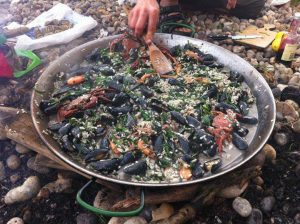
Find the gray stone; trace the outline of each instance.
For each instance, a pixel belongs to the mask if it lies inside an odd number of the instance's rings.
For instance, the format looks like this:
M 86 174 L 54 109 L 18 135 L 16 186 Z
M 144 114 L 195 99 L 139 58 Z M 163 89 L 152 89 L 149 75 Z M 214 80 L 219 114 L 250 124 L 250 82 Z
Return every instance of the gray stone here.
M 274 205 L 276 200 L 275 201 L 275 197 L 271 196 L 269 196 L 264 198 L 263 198 L 260 204 L 261 208 L 263 212 L 268 213 L 271 211 L 272 211 Z
M 243 46 L 234 46 L 233 48 L 233 52 L 236 53 L 240 53 L 244 51 L 245 49 L 245 47 Z
M 300 120 L 297 121 L 292 124 L 292 128 L 294 132 L 300 133 Z
M 298 178 L 300 178 L 300 164 L 298 164 L 295 169 L 295 173 Z
M 15 149 L 18 153 L 23 154 L 30 152 L 31 150 L 22 145 L 17 143 Z
M 14 170 L 18 169 L 21 163 L 21 161 L 19 157 L 15 155 L 12 155 L 8 157 L 6 161 L 6 163 L 8 167 L 9 168 L 13 170 Z
M 6 223 L 9 224 L 24 224 L 23 220 L 22 219 L 18 217 L 15 217 L 11 219 Z
M 32 216 L 32 214 L 30 210 L 28 209 L 26 210 L 25 210 L 22 219 L 23 217 L 23 219 L 26 223 L 30 223 Z
M 0 181 L 4 180 L 6 178 L 6 174 L 5 169 L 3 162 L 0 161 Z
M 231 198 L 235 198 L 239 196 L 246 190 L 248 186 L 248 182 L 245 182 L 247 183 L 242 186 L 242 187 L 238 185 L 233 185 L 226 187 L 217 193 L 217 196 L 223 198 L 227 198 L 227 199 Z
M 246 54 L 247 56 L 247 58 L 251 59 L 249 58 L 254 58 L 255 56 L 255 52 L 252 50 L 248 50 Z
M 131 218 L 124 223 L 125 224 L 147 224 L 147 222 L 144 218 L 140 217 L 133 217 Z
M 295 224 L 300 224 L 300 213 L 297 213 L 294 218 Z
M 76 218 L 76 223 L 79 224 L 95 224 L 99 223 L 97 221 L 97 216 L 93 214 L 89 213 L 80 213 Z
M 252 214 L 248 217 L 247 222 L 247 224 L 262 224 L 263 222 L 263 216 L 262 212 L 258 209 L 254 208 L 251 213 Z
M 232 204 L 233 208 L 239 215 L 243 217 L 247 217 L 251 214 L 252 210 L 252 207 L 248 200 L 245 199 L 240 197 L 236 197 L 238 198 L 235 198 Z
M 300 77 L 298 76 L 294 76 L 289 80 L 288 85 L 295 86 L 297 87 L 300 86 Z
M 281 90 L 277 87 L 275 88 L 273 88 L 272 91 L 274 97 L 276 98 L 280 98 L 281 96 Z
M 17 174 L 14 174 L 10 176 L 10 180 L 12 184 L 13 182 L 13 184 L 17 182 L 20 178 L 20 176 L 17 172 Z
M 35 164 L 35 157 L 30 157 L 32 158 L 29 158 L 27 162 L 27 166 L 28 168 L 33 170 L 41 174 L 48 174 L 50 171 L 51 170 L 47 167 L 42 166 Z
M 108 223 L 109 224 L 123 224 L 128 220 L 131 218 L 129 217 L 112 217 Z
M 286 145 L 289 141 L 288 136 L 284 133 L 277 133 L 274 135 L 274 139 L 277 144 L 281 146 L 282 146 Z

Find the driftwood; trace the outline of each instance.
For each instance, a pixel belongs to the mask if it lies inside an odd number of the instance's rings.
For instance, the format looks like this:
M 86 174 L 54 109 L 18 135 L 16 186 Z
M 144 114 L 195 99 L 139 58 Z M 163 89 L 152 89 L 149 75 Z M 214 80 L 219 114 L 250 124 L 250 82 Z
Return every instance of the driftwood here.
M 259 175 L 260 173 L 260 168 L 264 161 L 264 153 L 262 152 L 239 169 L 208 182 L 180 187 L 164 188 L 149 188 L 145 189 L 145 204 L 160 204 L 166 202 L 190 201 L 190 203 L 186 205 L 189 209 L 193 207 L 194 211 L 188 211 L 193 213 L 203 206 L 210 204 L 221 190 L 229 186 L 235 185 L 244 186 L 250 179 Z M 4 130 L 6 137 L 33 150 L 39 154 L 36 160 L 37 164 L 54 168 L 70 170 L 88 178 L 92 178 L 78 171 L 62 161 L 51 152 L 44 144 L 39 137 L 35 129 L 30 116 L 28 113 L 24 113 L 20 110 L 14 108 L 0 107 L 0 130 Z M 114 191 L 120 192 L 124 192 L 124 188 L 117 184 L 101 180 L 97 180 L 98 183 Z M 180 223 L 178 217 L 181 217 L 183 221 L 185 219 L 182 215 L 176 216 L 176 222 Z M 173 216 L 168 219 L 174 220 Z M 169 223 L 175 223 L 170 221 Z

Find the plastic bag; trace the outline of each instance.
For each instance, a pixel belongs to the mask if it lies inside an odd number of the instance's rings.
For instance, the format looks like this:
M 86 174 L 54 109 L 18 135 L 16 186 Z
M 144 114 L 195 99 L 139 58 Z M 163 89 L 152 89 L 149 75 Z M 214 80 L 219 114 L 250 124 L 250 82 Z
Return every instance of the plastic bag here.
M 69 7 L 61 3 L 59 3 L 53 7 L 48 11 L 44 12 L 27 25 L 26 26 L 30 28 L 39 27 L 44 27 L 46 22 L 50 22 L 54 20 L 67 20 L 73 24 L 73 27 L 67 30 L 57 33 L 42 37 L 38 39 L 34 39 L 26 35 L 18 36 L 16 45 L 14 49 L 33 50 L 55 45 L 67 43 L 71 41 L 80 37 L 85 32 L 92 29 L 97 26 L 97 21 L 91 17 L 87 17 L 79 14 L 75 12 Z

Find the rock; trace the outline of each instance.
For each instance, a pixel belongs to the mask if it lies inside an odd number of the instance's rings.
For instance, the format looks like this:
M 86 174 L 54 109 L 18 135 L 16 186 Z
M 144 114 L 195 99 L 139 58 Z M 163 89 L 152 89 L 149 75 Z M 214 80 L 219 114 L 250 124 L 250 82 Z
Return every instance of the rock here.
M 266 159 L 271 160 L 275 160 L 276 158 L 276 151 L 271 145 L 267 144 L 263 147 L 263 151 L 265 152 L 266 158 Z
M 295 169 L 295 173 L 298 178 L 300 178 L 300 164 L 298 164 Z
M 294 220 L 295 224 L 300 224 L 300 213 L 297 213 L 294 218 Z
M 277 87 L 278 88 L 282 91 L 286 88 L 288 87 L 288 85 L 280 84 L 278 84 Z
M 18 153 L 23 154 L 30 152 L 31 150 L 22 145 L 17 143 L 15 149 Z
M 272 91 L 274 98 L 280 98 L 281 96 L 281 90 L 277 87 L 275 88 L 273 88 Z
M 26 209 L 23 215 L 23 219 L 25 222 L 26 223 L 30 223 L 32 216 L 32 214 L 30 210 L 28 209 Z
M 6 140 L 7 139 L 6 132 L 2 127 L 0 130 L 0 140 Z
M 27 162 L 27 166 L 28 168 L 33 170 L 41 174 L 48 174 L 50 171 L 51 170 L 47 167 L 42 166 L 38 165 L 35 162 L 35 158 L 37 157 L 33 157 L 29 158 Z
M 174 213 L 174 209 L 172 205 L 167 203 L 162 203 L 160 207 L 154 210 L 153 209 L 152 216 L 152 221 L 156 221 L 166 219 L 173 215 Z
M 258 209 L 254 208 L 251 213 L 252 214 L 248 217 L 247 222 L 247 224 L 262 224 L 263 222 L 263 216 L 262 212 Z
M 257 185 L 262 186 L 264 184 L 264 180 L 259 176 L 255 177 L 253 180 L 252 178 L 253 183 L 255 183 Z
M 218 192 L 217 195 L 219 197 L 228 199 L 233 198 L 235 198 L 239 196 L 246 190 L 248 186 L 248 182 L 246 182 L 241 188 L 240 185 L 233 185 L 225 188 Z
M 26 179 L 26 180 L 22 185 L 11 190 L 5 195 L 4 202 L 7 204 L 13 204 L 17 202 L 22 202 L 32 198 L 37 195 L 37 194 L 40 189 L 40 185 L 39 180 L 37 176 L 31 176 Z
M 298 76 L 294 76 L 289 80 L 288 85 L 298 87 L 300 86 L 300 77 Z
M 299 88 L 291 86 L 289 86 L 285 88 L 282 91 L 281 100 L 285 100 L 290 99 L 294 101 L 299 105 L 300 105 L 300 92 Z
M 10 180 L 12 184 L 13 182 L 13 184 L 17 182 L 20 178 L 20 175 L 18 174 L 14 174 L 10 176 Z
M 300 109 L 299 108 L 299 106 L 295 101 L 291 100 L 285 100 L 285 104 L 286 103 L 290 105 L 296 110 Z
M 76 218 L 76 223 L 79 224 L 96 224 L 98 223 L 97 218 L 97 216 L 93 214 L 89 213 L 80 213 Z
M 239 215 L 243 217 L 247 217 L 251 214 L 252 210 L 252 207 L 248 200 L 245 199 L 240 197 L 236 197 L 238 198 L 235 198 L 232 204 L 233 208 Z
M 299 133 L 300 133 L 300 120 L 297 121 L 292 124 L 292 128 L 294 132 Z
M 108 223 L 109 224 L 123 224 L 128 220 L 131 218 L 129 217 L 112 217 Z
M 140 217 L 133 217 L 131 218 L 124 223 L 125 224 L 147 224 L 147 222 L 144 218 Z
M 254 58 L 255 56 L 255 52 L 252 50 L 248 50 L 246 54 L 247 56 L 247 58 L 251 59 L 249 58 Z
M 6 223 L 9 224 L 24 224 L 23 220 L 22 219 L 18 217 L 15 217 L 11 219 Z
M 284 133 L 277 133 L 274 135 L 274 139 L 277 144 L 281 146 L 282 146 L 286 145 L 289 141 L 289 140 L 288 136 Z
M 250 62 L 252 66 L 257 67 L 258 66 L 258 62 L 256 58 L 252 58 L 251 57 Z
M 291 121 L 295 121 L 299 118 L 299 114 L 298 113 L 293 106 L 285 102 L 280 102 L 279 100 L 276 104 L 276 111 L 282 113 L 282 114 L 286 119 L 286 117 L 290 117 Z
M 275 197 L 271 196 L 270 196 L 263 198 L 260 204 L 261 208 L 263 212 L 267 213 L 271 211 L 275 203 Z
M 149 224 L 152 220 L 152 211 L 157 207 L 153 205 L 151 206 L 146 206 L 139 215 L 141 217 L 143 217 Z
M 19 157 L 15 155 L 12 155 L 8 157 L 6 161 L 6 163 L 8 167 L 9 168 L 13 170 L 14 170 L 18 169 L 21 163 L 21 161 Z
M 245 49 L 245 47 L 243 46 L 233 46 L 233 52 L 236 53 L 240 53 L 244 51 Z
M 6 174 L 5 169 L 3 162 L 0 161 L 0 181 L 4 180 L 6 178 Z

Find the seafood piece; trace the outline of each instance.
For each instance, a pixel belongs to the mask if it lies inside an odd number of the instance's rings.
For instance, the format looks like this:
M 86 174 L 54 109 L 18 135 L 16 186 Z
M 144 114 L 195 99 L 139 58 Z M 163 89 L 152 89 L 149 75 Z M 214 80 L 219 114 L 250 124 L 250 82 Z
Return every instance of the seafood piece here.
M 220 103 L 219 103 L 215 106 L 215 110 L 222 111 L 220 112 L 226 113 L 227 110 L 231 110 L 235 112 L 239 113 L 238 107 L 237 109 L 234 105 L 233 107 L 233 105 L 222 102 Z
M 213 61 L 216 59 L 212 56 L 214 55 L 209 54 L 205 54 L 204 56 L 203 54 L 203 61 Z
M 234 127 L 234 130 L 239 136 L 244 137 L 249 133 L 249 130 L 245 127 L 237 125 Z
M 203 99 L 215 97 L 218 93 L 218 89 L 216 85 L 212 85 L 204 94 L 201 98 L 203 98 Z
M 103 127 L 97 127 L 96 132 L 96 136 L 102 136 L 106 133 L 106 129 Z
M 117 146 L 113 141 L 109 141 L 109 146 L 112 151 L 114 154 L 119 156 L 121 153 Z
M 40 110 L 45 114 L 47 115 L 47 116 L 56 114 L 58 109 L 58 105 L 54 103 L 52 103 L 48 101 L 41 101 L 39 105 Z
M 188 154 L 184 154 L 181 159 L 183 159 L 181 160 L 188 164 L 192 161 L 193 158 L 189 155 Z
M 189 115 L 186 117 L 187 124 L 191 127 L 196 128 L 202 128 L 202 123 L 195 118 Z
M 237 120 L 240 122 L 245 124 L 249 124 L 254 125 L 258 123 L 258 119 L 256 117 L 248 116 L 243 116 L 237 115 Z
M 160 135 L 159 135 L 155 138 L 153 146 L 153 148 L 155 152 L 156 153 L 158 154 L 159 152 L 160 154 L 163 148 L 163 144 L 164 138 L 162 134 Z
M 70 152 L 73 152 L 74 150 L 74 149 L 71 142 L 68 137 L 68 135 L 64 135 L 64 137 L 63 135 L 61 139 L 62 141 L 62 145 L 64 149 Z
M 71 91 L 72 89 L 73 88 L 69 86 L 65 86 L 53 92 L 52 97 L 57 97 L 63 94 Z
M 114 90 L 118 92 L 122 92 L 123 88 L 123 85 L 113 80 L 112 80 L 108 82 L 107 85 L 109 88 Z
M 74 127 L 71 129 L 71 133 L 74 137 L 75 138 L 80 138 L 81 132 L 79 127 Z
M 187 121 L 180 113 L 175 111 L 171 111 L 170 113 L 172 118 L 177 122 L 184 125 L 187 125 Z
M 77 85 L 85 81 L 85 79 L 84 75 L 77 75 L 79 76 L 74 76 L 70 78 L 67 80 L 67 84 L 72 86 L 73 85 Z
M 214 64 L 214 61 L 212 60 L 205 60 L 207 61 L 203 61 L 203 65 L 210 66 Z
M 115 70 L 106 65 L 101 65 L 103 66 L 99 66 L 97 69 L 97 71 L 101 73 L 102 75 L 107 76 L 111 76 L 115 75 Z
M 139 140 L 137 144 L 137 148 L 144 154 L 148 157 L 152 159 L 154 159 L 156 157 L 154 151 L 148 147 L 147 146 L 144 142 L 143 140 Z
M 111 102 L 113 106 L 117 107 L 122 105 L 126 103 L 127 101 L 128 103 L 129 98 L 130 97 L 126 94 L 122 92 L 120 93 L 115 95 Z
M 199 128 L 196 128 L 194 132 L 191 136 L 191 138 L 192 138 L 198 143 L 204 144 L 205 145 L 209 145 L 213 143 L 214 141 L 214 137 L 208 133 L 203 129 Z
M 230 75 L 229 79 L 232 81 L 239 82 L 243 82 L 244 80 L 244 79 L 243 75 L 239 73 L 234 71 L 230 71 Z
M 214 157 L 217 153 L 218 145 L 214 143 L 214 144 L 207 146 L 205 150 L 203 150 L 203 153 L 208 156 L 210 157 Z
M 96 149 L 88 153 L 87 154 L 84 159 L 86 161 L 84 162 L 89 162 L 97 160 L 101 160 L 102 159 L 106 156 L 108 151 L 105 149 L 100 148 Z
M 58 131 L 58 133 L 62 136 L 67 135 L 69 132 L 71 128 L 71 124 L 69 123 L 67 123 L 61 127 Z
M 187 164 L 183 163 L 182 164 L 179 170 L 180 177 L 184 180 L 188 180 L 191 179 L 192 175 L 191 169 Z
M 207 66 L 210 68 L 215 68 L 220 69 L 224 67 L 224 65 L 219 63 L 214 62 L 214 63 Z
M 140 90 L 143 95 L 148 98 L 152 97 L 153 95 L 154 97 L 154 93 L 153 90 L 152 90 L 145 86 L 140 86 Z
M 169 110 L 167 106 L 168 105 L 166 105 L 162 102 L 159 100 L 155 99 L 151 99 L 150 107 L 154 110 L 159 113 L 166 112 Z
M 116 158 L 112 158 L 114 159 L 103 160 L 99 160 L 101 161 L 94 162 L 90 164 L 93 169 L 100 171 L 111 172 L 118 169 L 120 163 L 120 159 Z
M 178 141 L 181 148 L 184 152 L 184 153 L 189 154 L 191 153 L 191 151 L 188 140 L 178 134 Z
M 233 132 L 232 137 L 232 142 L 237 148 L 241 150 L 245 150 L 248 149 L 248 144 L 242 137 L 237 134 L 238 133 Z
M 122 158 L 120 164 L 120 166 L 123 166 L 127 164 L 132 163 L 135 161 L 136 161 L 141 157 L 141 153 L 140 153 L 129 151 L 130 152 L 126 152 Z
M 193 59 L 197 61 L 203 61 L 203 58 L 202 57 L 198 55 L 199 54 L 195 52 L 190 50 L 186 50 L 185 52 L 185 56 L 190 59 Z
M 221 166 L 222 164 L 222 160 L 219 158 L 218 158 L 204 162 L 204 167 L 206 171 L 209 171 L 213 173 L 217 171 Z
M 199 178 L 204 176 L 205 172 L 203 168 L 202 167 L 201 163 L 198 161 L 197 161 L 193 167 L 192 172 L 192 176 L 195 178 Z
M 146 100 L 142 97 L 138 97 L 140 98 L 137 98 L 136 102 L 142 109 L 146 109 L 147 108 L 147 104 Z
M 150 74 L 144 74 L 138 81 L 138 83 L 142 84 L 145 83 L 146 79 L 148 79 L 154 74 L 148 73 Z
M 81 144 L 75 143 L 73 143 L 75 149 L 81 154 L 85 155 L 90 152 L 86 147 Z
M 179 86 L 183 84 L 182 81 L 179 80 L 174 78 L 170 78 L 169 77 L 168 82 L 170 85 L 174 85 Z
M 65 123 L 55 121 L 51 120 L 53 121 L 49 121 L 48 124 L 48 129 L 52 131 L 58 131 L 64 124 Z
M 128 113 L 127 116 L 126 126 L 128 129 L 132 129 L 136 124 L 137 123 L 135 119 Z
M 247 103 L 243 101 L 240 101 L 239 104 L 239 108 L 241 112 L 241 114 L 245 116 L 246 115 L 249 113 L 249 108 Z
M 125 106 L 121 107 L 112 107 L 108 108 L 108 111 L 114 116 L 118 116 L 123 114 L 127 114 L 127 113 L 131 112 L 131 107 L 129 106 Z
M 142 161 L 138 161 L 125 166 L 124 169 L 124 173 L 131 175 L 145 175 L 147 168 L 147 164 L 145 160 L 140 160 Z

